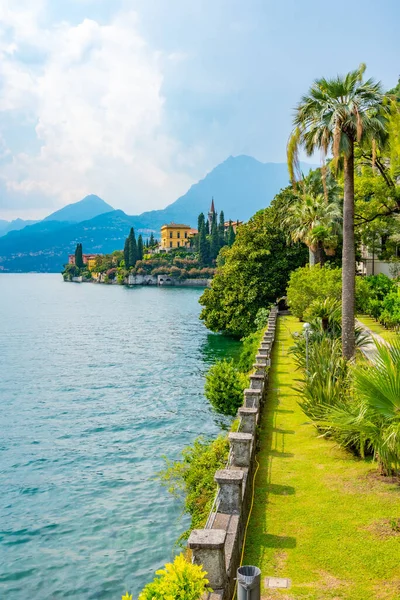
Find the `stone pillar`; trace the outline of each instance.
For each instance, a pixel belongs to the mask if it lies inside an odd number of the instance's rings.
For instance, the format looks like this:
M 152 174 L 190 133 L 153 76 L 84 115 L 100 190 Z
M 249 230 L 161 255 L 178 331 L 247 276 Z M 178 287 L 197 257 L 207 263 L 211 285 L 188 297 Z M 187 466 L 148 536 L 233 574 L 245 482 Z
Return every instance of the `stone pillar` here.
M 250 389 L 263 390 L 264 384 L 264 375 L 259 375 L 253 374 L 251 375 L 250 376 Z
M 267 366 L 268 359 L 267 355 L 262 355 L 258 353 L 256 356 L 256 364 L 262 366 Z
M 246 407 L 251 408 L 259 408 L 262 394 L 261 390 L 257 390 L 249 388 L 248 388 L 244 390 L 244 403 Z
M 232 466 L 243 467 L 249 467 L 250 463 L 251 443 L 253 439 L 252 435 L 247 433 L 231 432 L 228 437 L 231 446 L 232 454 Z
M 261 364 L 256 364 L 258 363 L 254 364 L 253 365 L 252 367 L 254 371 L 254 374 L 258 375 L 262 375 L 265 376 L 267 365 Z
M 223 588 L 226 582 L 225 545 L 226 535 L 226 531 L 217 529 L 198 529 L 192 531 L 188 540 L 188 547 L 192 550 L 194 563 L 198 565 L 202 565 L 207 574 L 207 578 L 212 589 L 214 590 Z
M 240 470 L 223 469 L 217 471 L 214 478 L 219 486 L 219 503 L 218 512 L 228 514 L 240 514 L 242 503 L 242 491 L 244 472 Z
M 258 414 L 257 408 L 240 407 L 238 411 L 238 416 L 241 420 L 241 429 L 240 427 L 242 433 L 249 433 L 254 435 L 256 429 Z
M 269 340 L 263 341 L 260 343 L 260 347 L 269 350 L 271 350 L 272 344 L 272 340 L 268 339 Z

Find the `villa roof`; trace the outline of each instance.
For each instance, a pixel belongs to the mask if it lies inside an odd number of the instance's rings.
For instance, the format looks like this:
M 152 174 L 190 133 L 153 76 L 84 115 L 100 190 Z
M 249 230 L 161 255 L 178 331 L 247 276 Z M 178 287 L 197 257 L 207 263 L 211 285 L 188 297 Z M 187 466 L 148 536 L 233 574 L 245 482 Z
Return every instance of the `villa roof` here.
M 161 229 L 171 227 L 176 228 L 180 228 L 191 229 L 190 225 L 183 224 L 179 224 L 172 222 L 171 223 L 165 224 L 161 227 Z

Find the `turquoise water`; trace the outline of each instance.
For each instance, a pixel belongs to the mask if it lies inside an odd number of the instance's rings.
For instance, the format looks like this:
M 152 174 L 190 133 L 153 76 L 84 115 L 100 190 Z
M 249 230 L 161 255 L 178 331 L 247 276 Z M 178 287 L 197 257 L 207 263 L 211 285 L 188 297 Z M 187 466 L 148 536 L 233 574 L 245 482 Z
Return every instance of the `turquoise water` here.
M 198 319 L 200 289 L 133 288 L 63 283 L 60 275 L 0 275 L 0 407 L 0 598 L 119 600 L 126 588 L 135 596 L 157 568 L 172 557 L 174 543 L 188 523 L 179 519 L 181 506 L 153 476 L 163 467 L 163 454 L 173 459 L 199 434 L 215 435 L 224 425 L 210 409 L 203 395 L 204 372 L 217 357 L 238 351 L 235 343 L 208 332 Z

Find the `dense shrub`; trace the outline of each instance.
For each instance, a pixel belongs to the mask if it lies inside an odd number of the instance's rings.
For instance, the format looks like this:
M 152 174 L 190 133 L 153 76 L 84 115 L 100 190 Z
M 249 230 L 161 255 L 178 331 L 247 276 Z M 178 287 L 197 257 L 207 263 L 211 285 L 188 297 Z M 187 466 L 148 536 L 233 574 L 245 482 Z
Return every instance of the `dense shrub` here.
M 192 529 L 204 527 L 216 493 L 216 484 L 214 477 L 216 471 L 225 467 L 229 452 L 229 444 L 226 436 L 220 436 L 212 441 L 206 441 L 200 437 L 195 440 L 193 444 L 182 451 L 182 460 L 173 462 L 166 459 L 166 468 L 159 475 L 162 482 L 174 496 L 179 498 L 184 497 L 184 512 L 191 516 L 191 524 L 189 530 L 182 534 L 180 540 L 186 540 Z
M 268 320 L 270 309 L 269 308 L 261 307 L 257 312 L 254 322 L 257 331 L 266 327 Z
M 210 591 L 208 587 L 208 581 L 206 578 L 206 573 L 201 566 L 193 564 L 185 560 L 184 555 L 180 555 L 175 558 L 173 563 L 166 564 L 164 569 L 155 572 L 157 576 L 152 582 L 148 583 L 139 595 L 138 600 L 199 600 L 205 592 Z
M 203 309 L 200 316 L 204 321 L 206 326 L 213 331 L 223 331 L 240 338 L 256 331 L 255 320 L 258 310 L 269 305 L 285 293 L 290 272 L 306 262 L 308 254 L 307 248 L 299 244 L 289 244 L 282 228 L 276 221 L 276 211 L 270 207 L 257 213 L 246 223 L 240 226 L 236 239 L 232 247 L 224 251 L 222 265 L 218 268 L 210 288 L 205 290 L 200 299 Z
M 357 362 L 354 367 L 342 358 L 340 338 L 316 328 L 314 323 L 308 346 L 308 363 L 306 357 L 306 343 L 304 335 L 297 336 L 291 351 L 301 372 L 299 388 L 302 398 L 300 405 L 305 413 L 322 433 L 333 437 L 343 446 L 363 457 L 369 454 L 377 460 L 382 474 L 391 475 L 400 473 L 400 340 L 390 345 L 377 346 L 377 357 L 373 366 L 363 360 Z
M 362 282 L 362 296 L 359 303 L 359 310 L 371 316 L 376 320 L 381 322 L 385 327 L 392 328 L 396 328 L 400 327 L 400 285 L 385 275 L 377 275 L 365 277 Z
M 243 403 L 243 392 L 248 384 L 248 377 L 236 369 L 232 360 L 222 360 L 216 362 L 210 369 L 206 376 L 205 394 L 212 405 L 217 411 L 225 415 L 235 416 L 238 409 Z
M 255 361 L 255 357 L 257 353 L 261 340 L 263 336 L 263 329 L 259 329 L 259 330 L 249 335 L 242 339 L 242 347 L 237 365 L 239 370 L 244 373 L 248 373 L 252 368 Z
M 321 267 L 319 264 L 312 267 L 308 266 L 298 269 L 291 274 L 287 290 L 287 298 L 288 304 L 292 313 L 301 320 L 303 320 L 305 311 L 314 300 L 324 300 L 329 297 L 336 300 L 341 300 L 341 290 L 342 286 L 341 281 L 342 274 L 340 268 L 332 268 L 328 266 Z

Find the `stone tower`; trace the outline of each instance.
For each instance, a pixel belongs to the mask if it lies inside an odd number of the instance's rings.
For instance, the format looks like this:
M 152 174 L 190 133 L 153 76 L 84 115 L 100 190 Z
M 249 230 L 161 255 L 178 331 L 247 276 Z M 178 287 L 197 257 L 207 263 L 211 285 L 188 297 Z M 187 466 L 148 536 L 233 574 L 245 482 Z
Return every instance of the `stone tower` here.
M 211 233 L 211 231 L 212 225 L 214 213 L 216 216 L 216 213 L 214 204 L 214 200 L 212 197 L 212 200 L 210 210 L 208 213 L 209 229 Z

